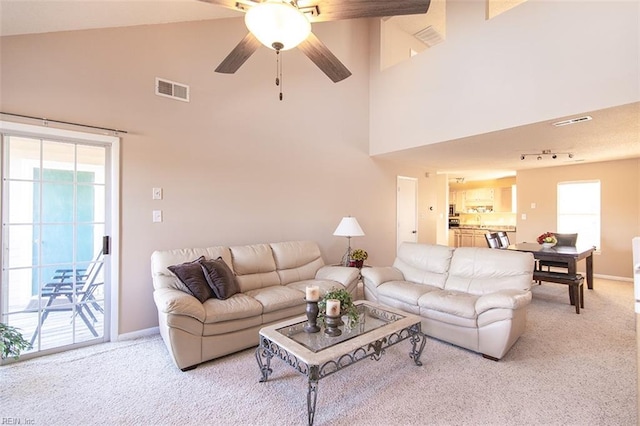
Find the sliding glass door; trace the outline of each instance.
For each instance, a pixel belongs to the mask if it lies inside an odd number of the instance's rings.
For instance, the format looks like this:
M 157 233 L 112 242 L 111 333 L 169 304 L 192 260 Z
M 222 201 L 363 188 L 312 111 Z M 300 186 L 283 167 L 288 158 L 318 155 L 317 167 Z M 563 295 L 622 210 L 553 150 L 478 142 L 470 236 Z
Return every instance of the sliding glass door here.
M 0 313 L 0 322 L 18 327 L 24 336 L 34 346 L 24 354 L 48 352 L 91 342 L 102 342 L 108 338 L 109 322 L 109 286 L 105 284 L 109 275 L 108 193 L 110 148 L 108 144 L 102 144 L 89 141 L 56 139 L 27 135 L 4 133 L 3 137 L 2 236 L 2 275 Z

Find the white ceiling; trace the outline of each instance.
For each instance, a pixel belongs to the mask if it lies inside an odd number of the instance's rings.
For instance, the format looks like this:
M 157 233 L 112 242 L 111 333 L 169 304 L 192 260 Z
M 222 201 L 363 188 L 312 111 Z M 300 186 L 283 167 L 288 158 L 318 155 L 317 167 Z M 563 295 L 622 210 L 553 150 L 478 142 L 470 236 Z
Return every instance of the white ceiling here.
M 550 124 L 570 117 L 559 117 L 553 120 L 402 151 L 384 156 L 394 159 L 415 162 L 432 171 L 449 174 L 451 178 L 464 177 L 468 180 L 493 178 L 510 175 L 522 169 L 640 157 L 640 102 L 598 111 L 586 111 L 575 116 L 591 115 L 594 120 L 563 127 L 555 127 Z M 195 0 L 79 0 L 0 0 L 0 36 L 137 25 L 202 20 L 241 16 L 238 12 Z M 561 154 L 554 160 L 547 156 L 542 160 L 536 160 L 535 156 L 520 160 L 521 154 L 538 153 L 546 149 L 561 153 L 571 152 L 575 155 L 572 160 Z

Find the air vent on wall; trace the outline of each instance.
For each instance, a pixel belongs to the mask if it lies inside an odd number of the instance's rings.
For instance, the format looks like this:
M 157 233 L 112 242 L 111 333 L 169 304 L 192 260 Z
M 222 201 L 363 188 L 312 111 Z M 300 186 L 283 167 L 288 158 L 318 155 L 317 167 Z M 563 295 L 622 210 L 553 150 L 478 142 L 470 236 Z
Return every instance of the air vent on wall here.
M 428 46 L 431 47 L 443 41 L 443 39 L 439 32 L 435 30 L 432 26 L 429 26 L 415 33 L 414 36 Z
M 156 95 L 167 97 L 185 102 L 189 102 L 189 86 L 179 83 L 160 78 L 156 78 Z
M 565 120 L 553 123 L 553 127 L 554 126 L 558 127 L 567 125 L 574 124 L 581 122 L 592 120 L 592 116 L 582 116 L 584 117 L 572 118 L 574 119 Z

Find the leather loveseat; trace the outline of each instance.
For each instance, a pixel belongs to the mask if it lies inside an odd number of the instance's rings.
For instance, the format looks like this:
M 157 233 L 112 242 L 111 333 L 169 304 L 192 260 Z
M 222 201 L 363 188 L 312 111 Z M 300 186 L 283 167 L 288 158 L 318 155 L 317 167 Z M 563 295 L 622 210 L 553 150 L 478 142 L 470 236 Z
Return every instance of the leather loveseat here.
M 176 365 L 185 372 L 203 362 L 257 345 L 259 341 L 258 332 L 263 326 L 295 316 L 304 315 L 306 305 L 304 301 L 306 286 L 318 286 L 321 294 L 333 288 L 346 288 L 350 293 L 355 294 L 359 273 L 357 268 L 325 265 L 317 244 L 308 240 L 229 247 L 224 246 L 157 251 L 152 254 L 151 263 L 155 302 L 158 310 L 160 333 Z M 177 265 L 196 266 L 211 264 L 213 260 L 222 261 L 231 271 L 229 280 L 234 294 L 226 294 L 224 299 L 204 296 L 190 290 L 169 268 Z
M 375 267 L 362 269 L 365 299 L 391 306 L 422 317 L 422 330 L 427 335 L 479 353 L 488 358 L 495 360 L 501 359 L 525 330 L 527 308 L 532 298 L 530 289 L 535 261 L 531 253 L 484 248 L 463 247 L 455 249 L 447 246 L 409 243 L 402 243 L 392 267 Z

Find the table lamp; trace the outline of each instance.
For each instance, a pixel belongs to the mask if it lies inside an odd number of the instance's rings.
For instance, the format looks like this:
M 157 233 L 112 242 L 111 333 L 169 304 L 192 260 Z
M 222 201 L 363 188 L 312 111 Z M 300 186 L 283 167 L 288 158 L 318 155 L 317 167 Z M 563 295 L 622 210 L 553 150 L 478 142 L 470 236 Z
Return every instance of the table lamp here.
M 357 221 L 355 217 L 347 216 L 349 217 L 343 217 L 341 221 L 336 229 L 333 234 L 335 236 L 343 236 L 347 237 L 348 241 L 348 246 L 347 250 L 342 259 L 341 264 L 348 267 L 350 258 L 351 250 L 350 241 L 351 237 L 358 236 L 363 236 L 365 235 L 362 229 Z

